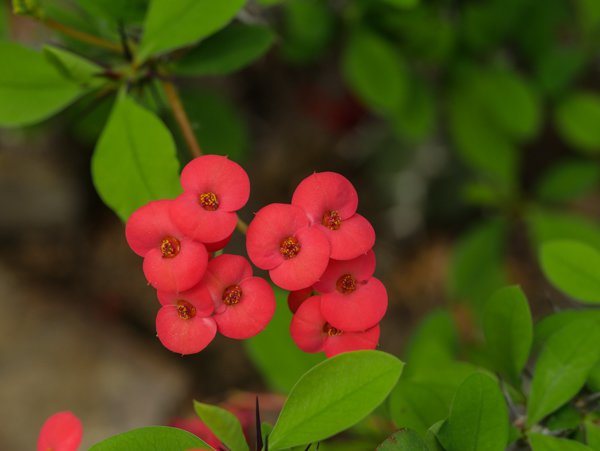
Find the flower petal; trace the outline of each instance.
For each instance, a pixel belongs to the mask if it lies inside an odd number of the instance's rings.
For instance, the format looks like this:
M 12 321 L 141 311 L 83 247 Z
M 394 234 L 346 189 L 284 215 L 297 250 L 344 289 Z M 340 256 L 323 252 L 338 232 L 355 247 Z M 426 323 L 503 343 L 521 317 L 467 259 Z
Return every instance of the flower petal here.
M 336 290 L 336 285 L 339 278 L 346 274 L 351 274 L 360 282 L 365 282 L 373 275 L 376 264 L 375 254 L 371 249 L 367 253 L 350 260 L 330 260 L 326 270 L 318 282 L 314 284 L 314 289 L 322 293 L 328 293 Z
M 183 300 L 188 302 L 196 308 L 196 315 L 202 317 L 210 316 L 214 311 L 214 306 L 212 298 L 206 286 L 202 283 L 199 283 L 190 289 L 179 293 L 163 291 L 157 291 L 157 295 L 159 302 L 163 305 L 177 305 L 178 301 Z
M 171 236 L 181 240 L 183 234 L 174 224 L 171 220 L 169 212 L 173 200 L 159 200 L 148 203 L 132 213 L 127 222 L 125 232 L 127 242 L 134 252 L 143 257 L 152 249 L 160 247 L 161 241 L 167 236 Z
M 288 302 L 288 306 L 291 312 L 295 313 L 300 305 L 307 299 L 313 295 L 313 287 L 310 287 L 302 289 L 289 292 L 287 300 Z
M 165 347 L 173 352 L 178 353 L 183 355 L 197 353 L 204 349 L 214 338 L 216 334 L 217 328 L 216 324 L 212 317 L 204 318 L 198 316 L 188 319 L 183 319 L 179 316 L 176 306 L 166 305 L 159 310 L 156 320 L 156 327 L 158 338 Z
M 292 318 L 290 329 L 291 336 L 293 340 L 300 349 L 305 352 L 314 353 L 322 351 L 327 337 L 323 330 L 326 322 L 321 313 L 321 296 L 316 295 L 309 298 L 302 303 Z
M 324 230 L 331 243 L 331 258 L 339 260 L 346 260 L 355 258 L 365 253 L 372 248 L 375 242 L 375 232 L 372 226 L 368 220 L 359 214 L 355 214 L 349 218 L 342 221 L 338 230 L 332 230 L 321 225 L 320 228 Z
M 252 276 L 252 268 L 249 262 L 243 256 L 228 254 L 223 254 L 216 257 L 209 262 L 203 283 L 207 288 L 218 312 L 222 311 L 222 298 L 224 290 L 233 285 L 239 285 L 241 281 Z
M 380 326 L 377 325 L 363 332 L 343 332 L 341 335 L 337 336 L 328 337 L 323 347 L 326 355 L 328 358 L 343 352 L 346 352 L 358 350 L 366 350 L 375 349 L 378 344 L 380 333 Z
M 372 327 L 381 321 L 386 311 L 388 303 L 388 298 L 386 290 L 383 284 L 377 279 L 372 277 L 364 284 L 359 285 L 355 292 L 348 294 L 342 294 L 336 291 L 322 295 L 321 312 L 328 323 L 334 327 L 348 332 L 357 331 L 363 331 Z
M 47 419 L 43 425 L 40 431 L 37 444 L 37 451 L 76 451 L 81 443 L 83 432 L 83 428 L 80 420 L 72 413 L 68 411 L 62 411 L 54 414 Z

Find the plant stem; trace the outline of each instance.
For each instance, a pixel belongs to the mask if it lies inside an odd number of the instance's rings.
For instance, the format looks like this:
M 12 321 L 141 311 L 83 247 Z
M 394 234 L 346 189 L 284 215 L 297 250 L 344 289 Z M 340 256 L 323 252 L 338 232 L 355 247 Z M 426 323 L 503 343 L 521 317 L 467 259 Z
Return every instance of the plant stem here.
M 50 18 L 46 18 L 43 22 L 46 26 L 57 31 L 74 38 L 82 42 L 84 42 L 94 46 L 106 49 L 122 54 L 123 50 L 120 45 L 109 41 L 75 29 L 60 23 Z
M 236 226 L 237 230 L 244 235 L 246 235 L 247 234 L 248 224 L 238 217 L 238 220 Z
M 164 89 L 170 106 L 177 123 L 190 150 L 192 156 L 197 157 L 202 155 L 202 151 L 191 126 L 189 119 L 182 104 L 181 100 L 173 83 L 167 80 L 162 80 L 162 84 Z

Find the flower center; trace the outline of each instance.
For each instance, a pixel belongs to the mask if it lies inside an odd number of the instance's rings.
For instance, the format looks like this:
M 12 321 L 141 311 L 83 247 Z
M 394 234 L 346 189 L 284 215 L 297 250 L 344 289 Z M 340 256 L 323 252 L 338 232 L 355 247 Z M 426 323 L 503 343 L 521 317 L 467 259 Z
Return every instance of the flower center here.
M 349 294 L 355 291 L 357 287 L 357 281 L 355 277 L 350 274 L 344 274 L 338 279 L 336 283 L 336 287 L 337 291 L 343 294 Z
M 222 299 L 223 303 L 229 306 L 234 305 L 240 302 L 242 295 L 242 291 L 240 286 L 236 285 L 233 285 L 226 288 L 223 292 Z
M 295 237 L 291 236 L 283 240 L 280 244 L 280 252 L 284 257 L 286 259 L 290 259 L 295 257 L 299 253 L 301 249 L 301 245 Z
M 219 206 L 219 202 L 216 195 L 212 192 L 200 193 L 198 200 L 199 204 L 206 210 L 209 211 L 213 211 L 217 210 Z
M 163 258 L 172 258 L 178 255 L 181 249 L 180 243 L 178 239 L 171 236 L 166 236 L 161 242 L 160 247 L 161 253 Z
M 328 323 L 324 323 L 326 324 L 323 327 L 323 332 L 329 336 L 331 337 L 333 336 L 337 336 L 342 335 L 343 331 L 332 326 Z
M 332 230 L 337 230 L 341 227 L 342 220 L 337 210 L 328 210 L 323 216 L 322 221 L 322 225 Z
M 190 303 L 184 300 L 177 300 L 177 311 L 180 318 L 186 320 L 190 319 L 196 316 L 196 308 Z

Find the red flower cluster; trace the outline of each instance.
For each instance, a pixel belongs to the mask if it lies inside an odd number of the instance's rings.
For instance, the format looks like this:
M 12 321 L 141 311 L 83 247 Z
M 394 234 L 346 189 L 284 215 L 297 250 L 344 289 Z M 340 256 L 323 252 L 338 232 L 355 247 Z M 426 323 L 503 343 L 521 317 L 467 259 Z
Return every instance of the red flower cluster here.
M 239 165 L 222 156 L 206 155 L 193 160 L 182 170 L 181 179 L 183 193 L 174 200 L 160 200 L 151 202 L 131 214 L 126 226 L 126 239 L 133 251 L 144 258 L 143 270 L 147 280 L 157 291 L 157 295 L 162 307 L 158 313 L 156 321 L 157 334 L 164 346 L 174 352 L 188 354 L 199 352 L 211 342 L 218 331 L 225 336 L 238 339 L 248 338 L 260 332 L 272 318 L 275 306 L 274 294 L 267 282 L 252 275 L 250 264 L 243 257 L 224 254 L 209 261 L 209 253 L 222 249 L 228 242 L 238 222 L 236 211 L 245 205 L 249 196 L 250 186 L 248 176 Z
M 247 231 L 247 253 L 255 265 L 268 271 L 274 284 L 291 291 L 289 305 L 295 313 L 291 325 L 292 338 L 301 349 L 307 352 L 325 352 L 328 357 L 345 351 L 376 348 L 379 336 L 379 323 L 387 308 L 387 293 L 382 283 L 372 276 L 375 268 L 375 258 L 371 249 L 375 240 L 375 233 L 369 222 L 357 213 L 358 195 L 351 182 L 341 175 L 333 172 L 314 173 L 302 181 L 295 190 L 291 204 L 271 204 L 259 210 Z M 315 290 L 321 295 L 312 296 Z
M 54 414 L 47 419 L 43 425 L 38 436 L 37 451 L 77 451 L 81 442 L 83 433 L 83 428 L 80 420 L 72 413 L 68 411 L 62 411 Z

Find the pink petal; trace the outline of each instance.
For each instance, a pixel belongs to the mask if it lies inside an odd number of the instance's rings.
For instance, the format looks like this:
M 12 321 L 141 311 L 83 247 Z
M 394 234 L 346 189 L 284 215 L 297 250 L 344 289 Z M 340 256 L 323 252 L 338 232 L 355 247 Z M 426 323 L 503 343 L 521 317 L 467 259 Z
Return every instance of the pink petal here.
M 222 448 L 223 444 L 219 440 L 204 422 L 198 418 L 191 418 L 187 419 L 176 419 L 170 422 L 169 426 L 182 429 L 195 435 L 201 439 L 206 443 L 216 449 Z M 186 451 L 194 451 L 192 448 Z M 197 450 L 201 451 L 205 450 Z
M 43 425 L 40 431 L 37 444 L 37 451 L 76 451 L 81 443 L 83 432 L 83 428 L 80 420 L 72 413 L 68 411 L 62 411 L 54 414 L 47 419 Z
M 208 254 L 203 244 L 189 239 L 182 239 L 180 242 L 181 246 L 179 254 L 172 258 L 164 258 L 158 248 L 154 248 L 147 253 L 143 263 L 143 270 L 147 280 L 156 289 L 162 291 L 181 292 L 190 289 L 200 281 L 204 275 L 208 262 Z
M 340 228 L 335 231 L 323 226 L 319 226 L 325 232 L 331 243 L 331 258 L 339 260 L 346 260 L 355 258 L 365 253 L 372 248 L 375 242 L 375 232 L 369 221 L 359 214 L 356 214 L 341 222 Z
M 333 210 L 338 212 L 343 220 L 353 215 L 356 211 L 358 203 L 358 196 L 354 187 L 350 181 L 340 174 L 333 172 L 323 172 L 319 173 L 315 173 L 301 181 L 294 193 L 292 199 L 292 204 L 302 207 L 309 217 L 312 223 L 321 223 L 324 215 Z
M 188 319 L 182 319 L 179 315 L 176 306 L 167 305 L 162 307 L 157 314 L 156 323 L 156 327 L 158 338 L 165 347 L 171 351 L 183 355 L 197 353 L 204 349 L 214 338 L 216 334 L 217 328 L 216 324 L 212 317 L 204 318 L 198 316 Z
M 314 284 L 314 289 L 322 293 L 328 293 L 336 290 L 336 286 L 338 279 L 344 275 L 349 274 L 353 276 L 360 282 L 365 282 L 373 275 L 376 264 L 375 253 L 370 249 L 367 253 L 350 260 L 335 260 L 331 259 L 324 273 L 321 277 L 319 281 Z
M 329 242 L 326 237 L 318 227 L 306 227 L 297 231 L 295 235 L 302 247 L 299 253 L 294 257 L 284 261 L 278 266 L 270 270 L 269 273 L 273 283 L 286 290 L 298 290 L 314 284 L 321 277 L 327 266 L 329 260 L 330 250 Z
M 216 257 L 209 262 L 203 283 L 207 288 L 213 301 L 215 306 L 218 306 L 218 311 L 221 311 L 223 291 L 227 288 L 233 285 L 239 285 L 241 281 L 252 276 L 252 268 L 249 262 L 243 256 L 228 254 L 223 254 Z
M 375 349 L 378 344 L 380 333 L 380 326 L 377 325 L 363 332 L 344 332 L 340 335 L 336 336 L 327 337 L 323 350 L 328 358 L 343 352 Z
M 214 319 L 217 324 L 219 333 L 227 337 L 237 339 L 245 339 L 254 336 L 264 329 L 273 316 L 275 309 L 275 296 L 271 287 L 264 279 L 257 277 L 251 277 L 243 280 L 239 285 L 242 291 L 242 295 L 241 299 L 237 304 L 226 306 L 223 312 L 214 315 Z
M 327 337 L 323 329 L 326 323 L 321 313 L 321 296 L 312 296 L 302 303 L 292 318 L 290 329 L 291 336 L 293 340 L 300 349 L 305 352 L 314 353 L 322 351 Z
M 213 253 L 223 249 L 229 244 L 233 234 L 229 235 L 229 236 L 222 240 L 217 242 L 205 243 L 204 244 L 206 248 L 209 253 Z
M 148 203 L 131 214 L 127 222 L 125 232 L 127 242 L 134 252 L 143 257 L 152 249 L 159 247 L 162 241 L 165 236 L 171 236 L 179 239 L 182 238 L 182 232 L 172 223 L 169 212 L 172 200 L 159 200 Z
M 322 295 L 321 312 L 328 323 L 334 327 L 348 332 L 357 331 L 362 331 L 370 328 L 379 323 L 385 314 L 388 303 L 388 298 L 386 290 L 383 284 L 377 278 L 371 278 L 364 284 L 360 284 L 355 291 L 349 294 L 343 294 L 335 291 Z
M 291 312 L 295 313 L 300 305 L 307 299 L 313 295 L 313 287 L 306 288 L 289 292 L 287 300 L 288 302 L 288 306 Z
M 268 270 L 274 268 L 280 264 L 285 260 L 280 251 L 281 242 L 291 236 L 295 236 L 298 230 L 309 225 L 308 218 L 301 208 L 287 204 L 280 204 L 276 203 L 265 206 L 257 212 L 254 218 L 249 225 L 247 232 L 246 244 L 249 257 L 254 264 L 260 268 Z
M 202 283 L 199 283 L 190 289 L 179 293 L 163 291 L 157 291 L 157 295 L 159 302 L 163 305 L 177 305 L 178 301 L 183 300 L 188 302 L 196 308 L 196 315 L 202 317 L 210 316 L 214 310 L 214 306 L 212 298 L 206 286 Z
M 247 203 L 250 191 L 250 182 L 247 174 L 241 166 L 225 157 L 217 155 L 204 155 L 193 160 L 184 167 L 181 176 L 181 183 L 184 190 L 197 194 L 212 192 L 217 196 L 219 203 L 219 210 L 226 211 L 237 211 Z
M 198 203 L 196 194 L 188 191 L 183 193 L 174 200 L 170 210 L 171 217 L 175 225 L 186 235 L 198 241 L 211 243 L 221 241 L 225 239 L 233 233 L 238 219 L 236 213 L 227 211 L 220 209 L 213 211 L 206 210 Z

